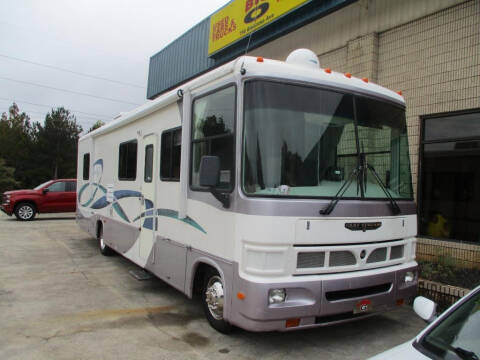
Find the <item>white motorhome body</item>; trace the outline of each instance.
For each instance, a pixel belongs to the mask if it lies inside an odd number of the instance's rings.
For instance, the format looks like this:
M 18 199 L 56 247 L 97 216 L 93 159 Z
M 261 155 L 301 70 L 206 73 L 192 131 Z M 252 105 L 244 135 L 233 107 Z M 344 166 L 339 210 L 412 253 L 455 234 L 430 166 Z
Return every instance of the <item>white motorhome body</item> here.
M 301 329 L 360 318 L 395 306 L 414 295 L 417 281 L 415 256 L 416 214 L 412 195 L 403 98 L 396 93 L 363 80 L 315 67 L 251 57 L 242 57 L 201 76 L 80 138 L 78 151 L 77 220 L 80 226 L 101 243 L 102 250 L 112 249 L 191 297 L 197 289 L 201 291 L 207 318 L 219 331 L 227 331 L 229 323 L 253 331 Z M 220 166 L 215 187 L 205 187 L 204 176 L 213 158 Z

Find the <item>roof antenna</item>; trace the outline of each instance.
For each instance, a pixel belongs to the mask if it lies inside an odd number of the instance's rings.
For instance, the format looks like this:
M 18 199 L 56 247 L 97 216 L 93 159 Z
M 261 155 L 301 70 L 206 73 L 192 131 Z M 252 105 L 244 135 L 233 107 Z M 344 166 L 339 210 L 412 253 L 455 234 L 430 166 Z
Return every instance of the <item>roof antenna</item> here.
M 247 55 L 250 44 L 251 39 L 253 34 L 253 31 L 252 31 L 249 36 L 245 52 L 244 56 L 246 56 Z M 241 75 L 245 75 L 246 74 L 246 70 L 244 67 L 245 58 L 242 63 L 240 71 Z

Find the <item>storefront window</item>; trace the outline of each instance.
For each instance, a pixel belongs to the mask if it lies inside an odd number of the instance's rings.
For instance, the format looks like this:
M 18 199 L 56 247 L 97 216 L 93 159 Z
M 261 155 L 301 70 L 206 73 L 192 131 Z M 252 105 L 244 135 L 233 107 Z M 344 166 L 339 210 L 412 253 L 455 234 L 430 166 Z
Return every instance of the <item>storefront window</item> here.
M 419 218 L 420 224 L 419 231 L 421 235 L 430 236 L 435 238 L 459 240 L 480 243 L 480 115 L 480 111 L 437 117 L 427 117 L 423 119 L 423 139 L 421 147 L 421 173 L 419 193 Z

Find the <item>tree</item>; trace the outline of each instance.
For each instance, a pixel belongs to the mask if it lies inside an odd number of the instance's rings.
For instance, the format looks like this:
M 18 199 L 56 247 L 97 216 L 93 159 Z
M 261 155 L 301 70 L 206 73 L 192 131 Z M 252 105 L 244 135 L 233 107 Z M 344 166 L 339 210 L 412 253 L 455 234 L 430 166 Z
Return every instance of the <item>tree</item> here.
M 15 180 L 14 176 L 14 173 L 15 169 L 10 167 L 6 166 L 5 160 L 0 158 L 0 194 L 8 190 L 11 190 L 19 187 L 21 185 Z
M 90 129 L 89 129 L 87 133 L 89 133 L 105 125 L 105 123 L 103 121 L 99 120 L 98 121 L 94 123 Z
M 35 152 L 34 148 L 35 134 L 35 129 L 30 122 L 29 116 L 25 112 L 21 112 L 15 102 L 9 107 L 8 115 L 4 112 L 0 118 L 0 157 L 4 159 L 6 166 L 14 168 L 14 176 L 16 180 L 20 182 L 22 186 L 31 186 L 32 176 L 32 170 L 31 163 L 35 163 Z
M 37 147 L 41 155 L 45 165 L 47 165 L 46 170 L 50 173 L 47 177 L 60 178 L 65 178 L 76 177 L 77 150 L 79 135 L 82 131 L 82 127 L 77 124 L 75 116 L 68 110 L 62 107 L 52 110 L 46 116 L 44 124 L 36 123 L 37 137 Z

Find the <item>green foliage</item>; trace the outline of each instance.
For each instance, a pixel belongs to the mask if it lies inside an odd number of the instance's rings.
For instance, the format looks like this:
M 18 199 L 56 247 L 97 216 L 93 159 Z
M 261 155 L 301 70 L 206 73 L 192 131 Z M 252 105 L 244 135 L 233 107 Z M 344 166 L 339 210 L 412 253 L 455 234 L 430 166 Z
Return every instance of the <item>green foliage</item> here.
M 21 111 L 14 102 L 7 113 L 3 113 L 0 118 L 0 158 L 4 158 L 4 165 L 10 170 L 4 170 L 9 174 L 14 176 L 15 182 L 8 182 L 9 189 L 22 188 L 32 188 L 45 181 L 54 178 L 68 178 L 76 176 L 77 145 L 82 128 L 77 124 L 75 116 L 63 107 L 51 110 L 46 116 L 44 124 L 31 123 L 27 114 Z
M 65 178 L 76 177 L 77 146 L 80 133 L 82 132 L 82 128 L 76 122 L 76 117 L 63 107 L 60 107 L 55 110 L 53 109 L 46 116 L 44 125 L 36 123 L 37 137 L 37 146 L 42 162 L 47 165 L 45 168 L 49 178 Z
M 103 121 L 99 120 L 94 124 L 93 124 L 91 128 L 89 129 L 87 133 L 89 133 L 101 127 L 106 124 Z
M 15 180 L 14 175 L 14 169 L 5 165 L 5 160 L 4 160 L 0 158 L 0 194 L 8 190 L 15 188 L 19 186 L 19 183 Z
M 17 105 L 14 102 L 9 109 L 8 114 L 3 113 L 0 119 L 0 157 L 4 159 L 7 165 L 15 169 L 14 175 L 16 180 L 21 183 L 16 186 L 22 185 L 27 186 L 33 185 L 30 181 L 31 177 L 31 163 L 35 161 L 32 157 L 35 153 L 34 147 L 35 137 L 35 131 L 27 114 L 20 111 Z
M 480 284 L 480 269 L 468 269 L 456 266 L 454 257 L 448 256 L 440 256 L 435 262 L 420 260 L 419 261 L 420 276 L 425 279 L 434 281 L 449 285 L 471 289 Z

